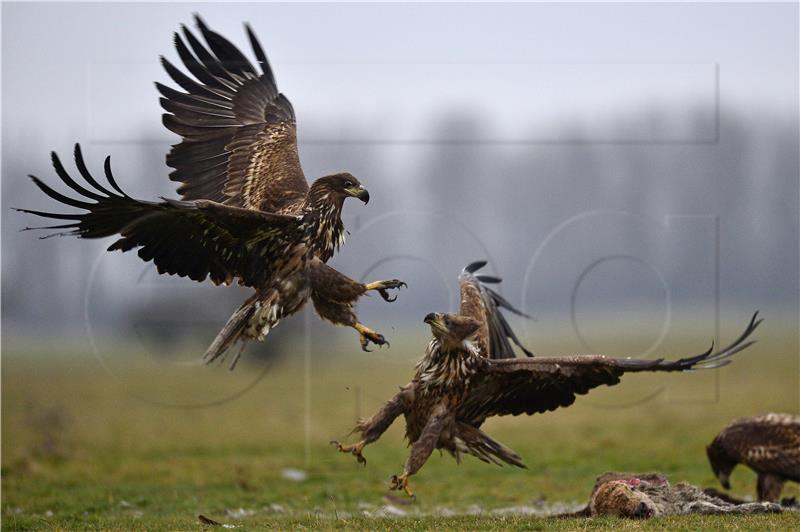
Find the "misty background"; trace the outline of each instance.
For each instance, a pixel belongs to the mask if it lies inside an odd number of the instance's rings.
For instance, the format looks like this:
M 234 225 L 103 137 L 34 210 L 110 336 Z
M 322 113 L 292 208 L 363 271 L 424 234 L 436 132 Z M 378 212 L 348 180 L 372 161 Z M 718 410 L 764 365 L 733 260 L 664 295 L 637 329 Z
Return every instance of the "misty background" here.
M 111 153 L 115 176 L 125 191 L 141 200 L 176 196 L 163 157 L 178 138 L 162 127 L 154 80 L 173 85 L 157 63 L 160 54 L 179 64 L 170 38 L 182 23 L 193 26 L 193 11 L 252 57 L 241 23 L 249 21 L 269 57 L 280 88 L 292 101 L 297 114 L 301 161 L 309 180 L 336 171 L 352 171 L 370 191 L 371 203 L 346 202 L 344 221 L 352 235 L 331 264 L 357 279 L 401 278 L 410 285 L 391 306 L 374 296 L 360 304 L 361 320 L 393 339 L 404 329 L 424 331 L 420 320 L 428 311 L 457 309 L 456 273 L 472 259 L 489 259 L 488 272 L 503 276 L 502 294 L 538 320 L 517 325 L 529 344 L 560 326 L 568 328 L 577 348 L 595 348 L 599 328 L 643 334 L 642 352 L 681 325 L 716 331 L 718 313 L 738 328 L 757 307 L 770 319 L 798 321 L 798 6 L 794 4 L 540 4 L 536 5 L 202 4 L 23 4 L 2 4 L 2 328 L 4 348 L 37 336 L 83 342 L 93 334 L 158 343 L 184 340 L 209 341 L 249 291 L 160 276 L 133 253 L 104 253 L 111 240 L 37 239 L 35 233 L 18 231 L 41 221 L 10 210 L 10 206 L 59 211 L 25 176 L 30 173 L 57 184 L 49 159 L 50 150 L 58 150 L 70 171 L 73 142 L 81 142 L 90 170 L 101 176 L 103 158 Z M 357 346 L 354 332 L 298 317 L 283 322 L 267 343 L 276 346 L 307 327 Z M 786 347 L 797 349 L 796 332 Z

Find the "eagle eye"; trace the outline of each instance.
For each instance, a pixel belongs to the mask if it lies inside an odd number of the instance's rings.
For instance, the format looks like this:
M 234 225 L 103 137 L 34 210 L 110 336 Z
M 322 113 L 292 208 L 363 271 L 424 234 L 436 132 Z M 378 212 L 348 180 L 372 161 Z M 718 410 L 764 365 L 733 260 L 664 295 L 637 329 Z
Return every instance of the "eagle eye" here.
M 343 185 L 345 188 L 349 188 L 353 186 L 353 183 L 351 181 L 347 180 L 346 180 Z

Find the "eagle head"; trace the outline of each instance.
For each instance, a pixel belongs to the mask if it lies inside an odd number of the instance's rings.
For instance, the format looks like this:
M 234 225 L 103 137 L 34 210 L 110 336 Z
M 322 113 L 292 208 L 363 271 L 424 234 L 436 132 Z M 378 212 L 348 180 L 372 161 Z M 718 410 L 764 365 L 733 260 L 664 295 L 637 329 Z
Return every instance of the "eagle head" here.
M 474 319 L 469 317 L 455 314 L 441 313 L 431 313 L 425 316 L 424 322 L 430 325 L 433 336 L 446 344 L 454 345 L 459 344 L 468 339 L 476 333 L 480 327 L 480 323 Z
M 353 175 L 349 173 L 340 173 L 321 177 L 315 181 L 314 186 L 324 190 L 326 193 L 331 194 L 337 198 L 343 200 L 349 197 L 354 197 L 359 199 L 366 204 L 369 200 L 369 193 Z
M 716 440 L 706 447 L 707 456 L 713 472 L 722 486 L 726 489 L 730 489 L 730 474 L 738 462 L 728 454 L 720 441 Z

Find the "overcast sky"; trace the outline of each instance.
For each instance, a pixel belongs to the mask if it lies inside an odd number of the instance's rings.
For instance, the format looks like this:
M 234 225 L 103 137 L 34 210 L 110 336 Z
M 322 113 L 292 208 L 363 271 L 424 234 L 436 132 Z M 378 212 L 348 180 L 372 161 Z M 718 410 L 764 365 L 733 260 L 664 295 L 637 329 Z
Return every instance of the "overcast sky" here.
M 172 139 L 161 127 L 153 80 L 167 81 L 156 59 L 161 54 L 176 60 L 170 37 L 181 23 L 191 24 L 191 14 L 199 11 L 213 28 L 246 48 L 242 21 L 250 21 L 267 51 L 283 91 L 291 97 L 299 117 L 301 139 L 309 141 L 424 141 L 432 137 L 431 120 L 453 110 L 469 109 L 481 115 L 480 141 L 554 140 L 552 123 L 566 117 L 585 125 L 588 140 L 615 141 L 600 125 L 607 117 L 630 117 L 653 105 L 672 106 L 677 114 L 673 128 L 660 134 L 684 139 L 690 103 L 715 104 L 717 75 L 723 100 L 746 112 L 755 105 L 761 114 L 766 106 L 779 113 L 796 109 L 797 63 L 797 7 L 792 5 L 689 4 L 611 6 L 570 4 L 516 5 L 222 4 L 23 4 L 3 3 L 3 50 L 4 92 L 6 133 L 12 143 L 17 135 L 88 140 L 98 143 Z M 654 138 L 651 132 L 630 130 L 623 140 Z

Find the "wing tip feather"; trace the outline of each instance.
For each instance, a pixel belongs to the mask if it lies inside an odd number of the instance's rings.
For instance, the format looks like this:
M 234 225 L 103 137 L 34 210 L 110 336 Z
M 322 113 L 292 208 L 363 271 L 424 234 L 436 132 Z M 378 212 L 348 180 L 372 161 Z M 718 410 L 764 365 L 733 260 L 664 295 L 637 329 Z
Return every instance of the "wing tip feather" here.
M 488 260 L 478 260 L 472 262 L 468 264 L 463 268 L 462 272 L 472 274 L 482 268 L 488 264 Z

